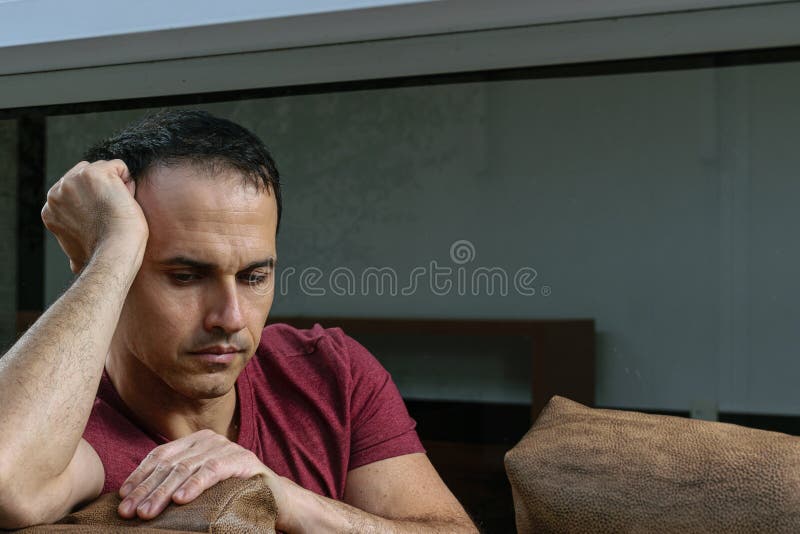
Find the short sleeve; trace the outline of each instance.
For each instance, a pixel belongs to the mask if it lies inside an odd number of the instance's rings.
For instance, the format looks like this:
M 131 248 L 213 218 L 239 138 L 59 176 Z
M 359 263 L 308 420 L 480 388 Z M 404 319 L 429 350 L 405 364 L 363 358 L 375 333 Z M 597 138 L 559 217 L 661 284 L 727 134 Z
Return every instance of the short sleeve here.
M 416 430 L 416 423 L 410 416 L 399 392 L 389 373 L 366 348 L 345 334 L 344 343 L 349 356 L 352 376 L 351 411 L 351 449 L 348 470 L 381 460 L 407 454 L 425 452 Z

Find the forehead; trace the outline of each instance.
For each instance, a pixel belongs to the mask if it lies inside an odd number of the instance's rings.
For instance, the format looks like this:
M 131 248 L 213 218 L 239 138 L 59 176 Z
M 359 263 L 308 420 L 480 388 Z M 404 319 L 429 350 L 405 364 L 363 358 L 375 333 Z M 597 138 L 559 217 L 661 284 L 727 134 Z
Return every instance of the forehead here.
M 213 175 L 193 166 L 176 166 L 155 168 L 143 183 L 137 184 L 136 197 L 147 219 L 149 232 L 146 256 L 156 261 L 175 256 L 183 256 L 225 267 L 233 267 L 275 255 L 275 235 L 277 223 L 277 207 L 274 195 L 244 183 L 238 170 L 219 170 Z

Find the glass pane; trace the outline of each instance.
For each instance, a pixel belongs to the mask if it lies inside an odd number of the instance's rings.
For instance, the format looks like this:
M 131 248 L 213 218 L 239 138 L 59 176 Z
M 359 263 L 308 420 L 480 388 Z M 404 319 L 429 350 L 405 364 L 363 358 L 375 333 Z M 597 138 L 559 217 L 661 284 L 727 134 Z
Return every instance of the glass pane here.
M 596 403 L 610 407 L 688 412 L 694 405 L 733 411 L 797 414 L 800 408 L 791 377 L 800 372 L 792 347 L 798 345 L 791 318 L 798 314 L 796 266 L 800 251 L 791 231 L 800 221 L 792 203 L 798 152 L 791 149 L 793 125 L 800 123 L 793 95 L 800 91 L 800 63 L 411 87 L 278 97 L 211 104 L 203 107 L 256 131 L 273 151 L 285 182 L 285 214 L 279 239 L 278 294 L 272 312 L 274 316 L 482 318 L 594 318 L 597 325 Z M 149 109 L 52 117 L 48 121 L 48 176 L 53 180 L 77 161 L 85 147 Z M 72 278 L 52 238 L 47 249 L 47 301 L 51 302 Z M 434 398 L 465 390 L 427 385 L 420 367 L 414 394 Z M 520 403 L 520 391 L 492 386 L 493 400 Z M 436 268 L 448 268 L 449 289 L 436 289 L 431 277 Z M 312 268 L 323 274 L 314 288 L 303 284 L 301 274 Z M 525 268 L 531 276 L 527 294 L 514 284 L 514 277 Z M 480 367 L 471 367 L 475 380 L 487 379 Z M 493 288 L 486 284 L 491 270 L 500 277 Z M 402 367 L 403 379 L 414 382 L 413 371 Z M 441 356 L 458 366 L 458 355 Z M 460 272 L 467 284 L 459 291 Z
M 16 316 L 17 256 L 16 252 L 17 234 L 17 144 L 16 121 L 10 120 L 0 120 L 0 346 L 5 347 L 9 346 L 15 340 Z

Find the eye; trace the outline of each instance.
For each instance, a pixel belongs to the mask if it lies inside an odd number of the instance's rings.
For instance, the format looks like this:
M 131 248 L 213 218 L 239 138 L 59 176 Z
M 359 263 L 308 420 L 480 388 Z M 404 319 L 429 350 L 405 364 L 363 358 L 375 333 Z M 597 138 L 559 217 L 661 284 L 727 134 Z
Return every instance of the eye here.
M 265 283 L 269 278 L 270 274 L 268 271 L 259 270 L 255 271 L 252 271 L 248 273 L 242 273 L 239 278 L 242 281 L 249 284 L 254 285 Z
M 174 273 L 170 273 L 170 277 L 176 282 L 180 284 L 187 284 L 197 280 L 199 280 L 200 276 L 196 274 L 192 273 L 185 273 L 178 272 Z

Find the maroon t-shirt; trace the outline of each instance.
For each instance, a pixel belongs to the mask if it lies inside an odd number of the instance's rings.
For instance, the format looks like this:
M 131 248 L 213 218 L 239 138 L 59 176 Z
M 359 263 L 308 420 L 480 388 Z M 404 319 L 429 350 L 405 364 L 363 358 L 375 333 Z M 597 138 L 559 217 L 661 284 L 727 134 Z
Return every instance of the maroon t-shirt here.
M 364 347 L 337 328 L 325 329 L 318 324 L 308 330 L 299 330 L 285 324 L 273 324 L 264 328 L 258 350 L 235 382 L 240 414 L 238 444 L 254 452 L 263 463 L 277 473 L 316 493 L 336 499 L 342 499 L 348 471 L 371 462 L 411 453 L 425 452 L 415 430 L 416 423 L 410 416 L 390 375 Z M 97 452 L 105 468 L 103 493 L 117 491 L 124 481 L 152 449 L 169 440 L 145 431 L 118 395 L 108 375 L 104 369 L 91 415 L 83 436 Z

